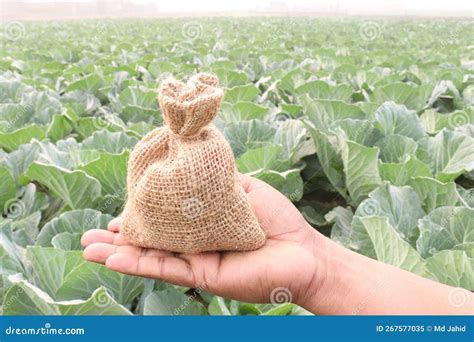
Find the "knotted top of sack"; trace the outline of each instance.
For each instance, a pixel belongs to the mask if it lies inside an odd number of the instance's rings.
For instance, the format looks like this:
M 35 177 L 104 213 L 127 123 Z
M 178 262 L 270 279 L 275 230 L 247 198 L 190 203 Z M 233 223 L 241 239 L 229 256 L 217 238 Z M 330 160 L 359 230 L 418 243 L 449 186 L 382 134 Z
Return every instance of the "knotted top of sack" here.
M 158 98 L 164 120 L 173 133 L 182 137 L 191 137 L 197 135 L 203 127 L 209 124 L 218 113 L 224 94 L 222 89 L 217 86 L 219 82 L 217 77 L 210 74 L 201 73 L 193 76 L 185 83 L 172 79 L 165 80 L 159 89 L 159 93 Z

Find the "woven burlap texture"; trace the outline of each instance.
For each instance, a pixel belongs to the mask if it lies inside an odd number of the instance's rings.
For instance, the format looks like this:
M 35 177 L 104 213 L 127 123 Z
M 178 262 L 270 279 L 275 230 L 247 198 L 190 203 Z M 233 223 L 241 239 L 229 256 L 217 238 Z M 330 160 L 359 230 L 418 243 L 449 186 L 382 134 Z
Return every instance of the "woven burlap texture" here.
M 122 231 L 131 243 L 138 246 L 182 253 L 194 253 L 206 251 L 236 250 L 240 251 L 257 249 L 265 243 L 266 235 L 259 225 L 239 180 L 231 148 L 223 136 L 211 122 L 218 112 L 224 95 L 223 90 L 219 88 L 217 77 L 209 74 L 197 74 L 189 79 L 187 83 L 174 80 L 167 80 L 161 84 L 158 98 L 165 125 L 150 132 L 135 146 L 129 158 L 127 181 L 128 198 L 122 216 Z

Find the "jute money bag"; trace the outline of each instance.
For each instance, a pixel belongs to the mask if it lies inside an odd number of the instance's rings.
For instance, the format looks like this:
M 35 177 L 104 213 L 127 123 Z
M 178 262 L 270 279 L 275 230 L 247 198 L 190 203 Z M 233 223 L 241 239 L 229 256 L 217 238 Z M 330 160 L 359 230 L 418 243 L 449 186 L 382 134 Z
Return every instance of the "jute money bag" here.
M 211 122 L 218 112 L 224 95 L 223 90 L 219 88 L 217 77 L 207 74 L 197 74 L 189 79 L 187 83 L 174 80 L 164 81 L 159 90 L 158 98 L 165 125 L 147 134 L 134 148 L 129 158 L 127 180 L 127 200 L 122 216 L 122 232 L 133 245 L 184 253 L 195 253 L 205 251 L 234 250 L 253 250 L 262 246 L 266 239 L 265 232 L 260 227 L 238 178 L 236 167 L 231 148 L 221 133 Z

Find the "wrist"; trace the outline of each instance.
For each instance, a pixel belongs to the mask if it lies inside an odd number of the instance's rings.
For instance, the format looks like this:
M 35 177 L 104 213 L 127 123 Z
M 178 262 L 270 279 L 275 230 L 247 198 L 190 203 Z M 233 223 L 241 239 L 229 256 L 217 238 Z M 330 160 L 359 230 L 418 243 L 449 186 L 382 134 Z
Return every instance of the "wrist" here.
M 307 240 L 306 249 L 310 252 L 312 256 L 308 271 L 311 275 L 308 282 L 306 279 L 303 284 L 299 283 L 297 297 L 295 303 L 300 306 L 314 313 L 322 313 L 318 309 L 319 305 L 316 304 L 324 298 L 327 293 L 327 289 L 332 286 L 327 282 L 332 282 L 329 269 L 330 267 L 330 259 L 329 255 L 333 253 L 333 241 L 321 234 L 312 227 L 310 227 L 310 234 L 311 238 Z
M 367 272 L 366 258 L 354 252 L 347 249 L 319 233 L 316 232 L 313 253 L 314 257 L 313 274 L 313 279 L 304 291 L 304 293 L 298 300 L 297 304 L 310 311 L 316 314 L 357 314 L 362 313 L 364 304 L 359 302 L 357 298 L 364 298 L 364 293 L 369 293 L 371 284 L 375 279 L 370 279 L 371 273 Z
M 301 289 L 302 295 L 297 297 L 296 303 L 307 310 L 316 314 L 325 315 L 402 314 L 468 314 L 472 313 L 474 298 L 467 290 L 463 297 L 467 299 L 464 307 L 453 306 L 450 300 L 452 294 L 462 290 L 450 287 L 419 276 L 396 267 L 385 264 L 356 253 L 315 232 L 313 255 L 313 279 L 306 288 Z

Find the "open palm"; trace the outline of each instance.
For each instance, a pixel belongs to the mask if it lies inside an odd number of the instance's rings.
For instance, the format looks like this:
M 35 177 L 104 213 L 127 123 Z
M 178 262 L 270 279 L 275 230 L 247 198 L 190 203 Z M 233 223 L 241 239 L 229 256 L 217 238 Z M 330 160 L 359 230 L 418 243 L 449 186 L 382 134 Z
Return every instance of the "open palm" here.
M 245 252 L 206 252 L 195 254 L 179 254 L 161 250 L 142 248 L 131 245 L 120 232 L 120 218 L 110 222 L 107 230 L 94 229 L 84 233 L 81 242 L 85 248 L 84 256 L 87 260 L 104 264 L 112 270 L 128 274 L 160 279 L 175 284 L 190 287 L 200 288 L 217 295 L 248 302 L 268 302 L 274 289 L 281 287 L 287 289 L 293 303 L 303 296 L 308 295 L 307 290 L 314 281 L 317 269 L 314 251 L 318 235 L 306 222 L 300 213 L 287 198 L 266 183 L 241 174 L 241 182 L 259 222 L 267 235 L 267 240 L 264 246 L 257 250 Z

